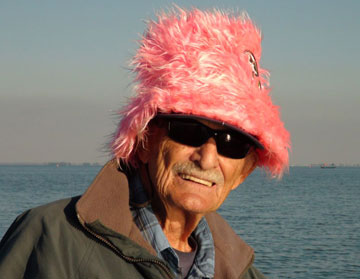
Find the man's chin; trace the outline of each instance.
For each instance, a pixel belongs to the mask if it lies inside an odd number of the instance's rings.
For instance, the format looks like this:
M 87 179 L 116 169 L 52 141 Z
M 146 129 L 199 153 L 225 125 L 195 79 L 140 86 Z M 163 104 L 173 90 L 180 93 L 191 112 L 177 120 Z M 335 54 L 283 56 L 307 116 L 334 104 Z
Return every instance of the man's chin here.
M 185 214 L 196 214 L 205 215 L 205 214 L 216 210 L 215 206 L 213 204 L 209 204 L 209 200 L 202 197 L 198 197 L 200 195 L 189 193 L 183 195 L 181 199 L 177 202 L 177 207 L 183 210 Z

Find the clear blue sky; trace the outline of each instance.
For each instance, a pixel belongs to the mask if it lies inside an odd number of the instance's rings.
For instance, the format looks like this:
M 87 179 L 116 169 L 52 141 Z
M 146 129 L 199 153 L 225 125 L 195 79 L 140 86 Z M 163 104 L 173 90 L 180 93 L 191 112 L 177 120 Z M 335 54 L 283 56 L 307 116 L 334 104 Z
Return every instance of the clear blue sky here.
M 129 1 L 125 4 L 121 1 L 5 1 L 0 1 L 0 163 L 66 161 L 77 163 L 86 161 L 93 162 L 105 162 L 109 157 L 103 148 L 116 126 L 117 120 L 115 113 L 131 94 L 131 76 L 126 66 L 137 46 L 137 42 L 145 27 L 145 20 L 152 18 L 157 10 L 170 8 L 174 2 L 180 7 L 217 8 L 245 10 L 263 31 L 263 55 L 260 64 L 271 71 L 272 95 L 275 103 L 280 106 L 283 119 L 292 136 L 291 164 L 327 163 L 360 163 L 360 94 L 359 90 L 360 56 L 360 1 L 301 0 L 295 1 L 242 1 L 238 0 L 208 1 Z

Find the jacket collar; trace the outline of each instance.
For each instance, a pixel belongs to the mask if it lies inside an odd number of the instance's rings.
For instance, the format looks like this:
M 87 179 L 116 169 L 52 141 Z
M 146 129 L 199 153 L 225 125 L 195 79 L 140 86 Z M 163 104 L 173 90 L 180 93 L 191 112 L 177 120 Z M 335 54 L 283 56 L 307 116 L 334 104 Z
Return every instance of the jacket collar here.
M 153 255 L 157 255 L 155 251 L 142 236 L 140 231 L 132 220 L 132 215 L 129 206 L 129 191 L 128 180 L 125 174 L 121 172 L 115 159 L 113 159 L 106 164 L 95 178 L 93 182 L 76 204 L 76 210 L 80 220 L 86 225 L 90 225 L 96 223 L 100 223 L 115 234 L 120 234 L 125 236 L 146 249 Z M 222 217 L 216 213 L 210 213 L 205 216 L 213 236 L 215 249 L 215 278 L 238 278 L 240 274 L 244 273 L 253 262 L 254 254 L 253 249 L 240 239 Z
M 155 251 L 144 239 L 136 225 L 132 220 L 132 215 L 129 206 L 129 190 L 128 181 L 126 175 L 119 170 L 116 160 L 111 160 L 101 170 L 85 193 L 82 196 L 76 204 L 76 209 L 78 216 L 87 226 L 92 224 L 99 223 L 108 228 L 116 233 L 126 236 L 141 246 L 147 249 L 151 254 L 156 255 Z

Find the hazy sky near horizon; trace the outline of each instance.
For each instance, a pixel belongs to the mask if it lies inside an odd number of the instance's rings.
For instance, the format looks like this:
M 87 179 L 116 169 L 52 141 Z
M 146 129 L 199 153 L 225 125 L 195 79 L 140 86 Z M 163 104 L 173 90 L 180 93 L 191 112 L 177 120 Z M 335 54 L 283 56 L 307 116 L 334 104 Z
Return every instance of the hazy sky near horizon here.
M 261 66 L 271 71 L 272 100 L 281 107 L 282 118 L 292 137 L 291 164 L 328 163 L 360 163 L 360 94 L 359 90 L 360 56 L 360 1 L 310 0 L 284 1 L 242 1 L 238 0 L 206 1 L 125 1 L 61 1 L 6 1 L 0 1 L 0 163 L 66 161 L 75 163 L 86 162 L 104 162 L 110 158 L 104 148 L 115 130 L 118 121 L 116 113 L 131 94 L 132 76 L 128 68 L 128 63 L 137 48 L 137 43 L 145 28 L 145 20 L 153 18 L 158 10 L 172 8 L 172 2 L 183 8 L 197 7 L 202 9 L 219 8 L 238 10 L 246 10 L 262 31 L 263 37 Z

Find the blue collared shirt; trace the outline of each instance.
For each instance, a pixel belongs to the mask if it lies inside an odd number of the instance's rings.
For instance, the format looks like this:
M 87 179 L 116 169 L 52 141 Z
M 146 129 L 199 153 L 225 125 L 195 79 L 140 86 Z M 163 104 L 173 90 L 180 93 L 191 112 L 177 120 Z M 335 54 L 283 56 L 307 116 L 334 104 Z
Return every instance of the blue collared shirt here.
M 162 259 L 168 263 L 174 273 L 178 276 L 180 276 L 179 259 L 176 253 L 169 243 L 153 211 L 150 203 L 149 203 L 139 175 L 137 174 L 129 179 L 130 191 L 130 209 L 133 215 L 134 221 L 145 239 L 150 243 L 157 253 L 158 257 Z M 192 236 L 196 241 L 198 249 L 192 266 L 186 278 L 192 279 L 199 278 L 214 278 L 215 260 L 215 250 L 212 235 L 209 227 L 204 217 L 203 217 L 194 231 L 193 230 Z

